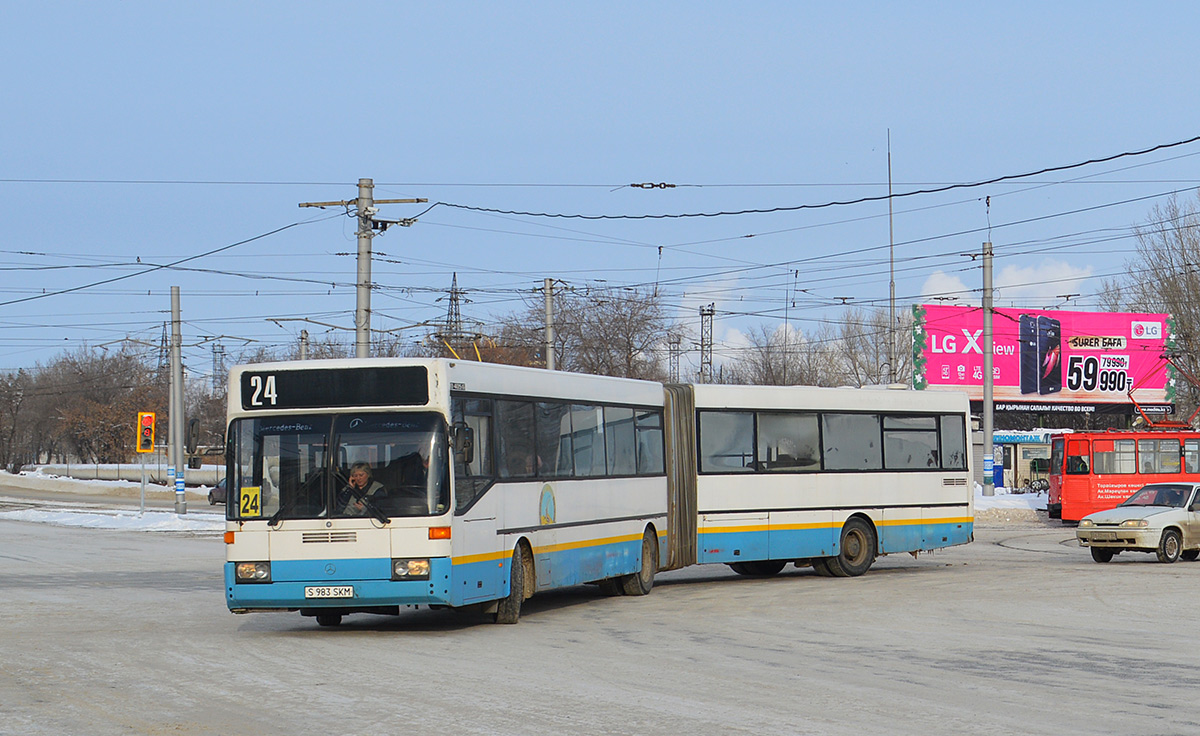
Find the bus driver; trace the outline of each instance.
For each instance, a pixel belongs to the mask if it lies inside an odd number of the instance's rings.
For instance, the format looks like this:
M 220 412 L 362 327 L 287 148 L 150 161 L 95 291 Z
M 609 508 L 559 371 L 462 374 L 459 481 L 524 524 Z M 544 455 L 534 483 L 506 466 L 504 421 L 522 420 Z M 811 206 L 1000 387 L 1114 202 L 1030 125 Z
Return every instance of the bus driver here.
M 339 499 L 345 499 L 345 505 L 342 511 L 343 515 L 362 516 L 367 514 L 367 508 L 364 502 L 384 489 L 383 485 L 377 481 L 373 480 L 370 465 L 366 463 L 360 462 L 352 465 L 350 471 L 347 486 L 339 493 Z

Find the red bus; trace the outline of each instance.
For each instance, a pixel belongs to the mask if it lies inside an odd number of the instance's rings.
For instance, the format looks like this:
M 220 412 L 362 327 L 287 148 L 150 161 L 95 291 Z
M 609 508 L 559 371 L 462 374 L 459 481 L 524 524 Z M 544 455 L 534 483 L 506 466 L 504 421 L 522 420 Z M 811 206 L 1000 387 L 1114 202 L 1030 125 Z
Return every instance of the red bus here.
M 1051 442 L 1048 511 L 1051 518 L 1075 522 L 1090 513 L 1114 508 L 1144 485 L 1157 482 L 1200 482 L 1200 432 L 1185 430 L 1144 430 L 1134 431 L 1079 432 L 1052 436 Z

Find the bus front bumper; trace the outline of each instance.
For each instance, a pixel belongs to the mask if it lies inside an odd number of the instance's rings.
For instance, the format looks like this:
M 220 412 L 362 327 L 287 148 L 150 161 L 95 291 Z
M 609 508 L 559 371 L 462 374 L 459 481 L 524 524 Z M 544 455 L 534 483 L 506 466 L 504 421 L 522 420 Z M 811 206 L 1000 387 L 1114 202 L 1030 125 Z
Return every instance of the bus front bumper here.
M 227 604 L 230 611 L 240 613 L 261 610 L 293 610 L 315 608 L 361 609 L 411 605 L 448 605 L 450 601 L 450 560 L 446 558 L 431 558 L 428 579 L 404 580 L 390 580 L 391 560 L 340 560 L 323 562 L 272 561 L 271 566 L 271 582 L 249 583 L 235 581 L 235 562 L 225 562 L 224 573 Z

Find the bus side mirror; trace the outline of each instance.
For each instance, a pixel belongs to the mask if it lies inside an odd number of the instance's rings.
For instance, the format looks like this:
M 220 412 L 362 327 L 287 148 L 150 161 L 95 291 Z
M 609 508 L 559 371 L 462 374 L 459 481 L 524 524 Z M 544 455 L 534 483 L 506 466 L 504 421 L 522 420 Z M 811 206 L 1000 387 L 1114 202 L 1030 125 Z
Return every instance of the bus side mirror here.
M 472 428 L 463 423 L 457 423 L 452 429 L 452 435 L 453 449 L 456 461 L 465 464 L 473 463 L 474 432 Z

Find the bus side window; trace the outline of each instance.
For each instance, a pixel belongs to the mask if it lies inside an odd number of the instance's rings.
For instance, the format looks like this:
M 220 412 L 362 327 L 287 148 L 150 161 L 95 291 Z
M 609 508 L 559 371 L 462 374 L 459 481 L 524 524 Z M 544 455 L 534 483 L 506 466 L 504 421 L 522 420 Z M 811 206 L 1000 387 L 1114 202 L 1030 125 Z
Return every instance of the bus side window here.
M 1200 440 L 1190 439 L 1184 441 L 1183 450 L 1183 462 L 1186 473 L 1200 473 Z

